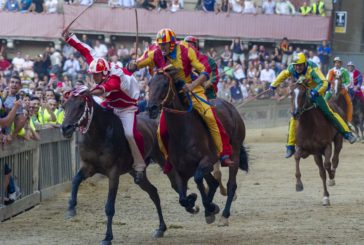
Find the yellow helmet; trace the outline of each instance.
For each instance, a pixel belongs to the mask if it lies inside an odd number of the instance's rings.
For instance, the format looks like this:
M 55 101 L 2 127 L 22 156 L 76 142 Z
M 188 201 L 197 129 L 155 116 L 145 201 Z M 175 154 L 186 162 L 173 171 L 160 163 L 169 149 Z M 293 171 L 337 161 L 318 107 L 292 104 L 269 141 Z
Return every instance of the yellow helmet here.
M 296 65 L 297 64 L 301 64 L 306 63 L 306 57 L 304 53 L 300 52 L 301 53 L 296 54 L 293 56 L 293 60 L 292 64 Z

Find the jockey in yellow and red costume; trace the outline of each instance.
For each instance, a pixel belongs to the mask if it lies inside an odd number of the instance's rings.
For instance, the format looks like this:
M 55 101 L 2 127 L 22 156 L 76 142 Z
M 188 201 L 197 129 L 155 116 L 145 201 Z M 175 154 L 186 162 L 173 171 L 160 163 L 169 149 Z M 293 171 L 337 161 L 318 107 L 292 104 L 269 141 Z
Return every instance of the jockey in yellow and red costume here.
M 208 100 L 205 94 L 205 90 L 202 84 L 209 80 L 211 69 L 205 56 L 201 55 L 196 49 L 184 41 L 177 41 L 175 33 L 170 29 L 161 29 L 157 35 L 156 42 L 160 49 L 148 49 L 136 62 L 136 64 L 131 64 L 129 68 L 134 71 L 136 65 L 137 68 L 142 68 L 147 66 L 151 67 L 162 68 L 166 65 L 173 65 L 173 67 L 178 68 L 177 78 L 185 82 L 183 89 L 187 92 L 192 92 L 198 96 L 192 96 L 193 108 L 198 112 L 205 122 L 208 127 L 218 151 L 223 166 L 228 166 L 234 163 L 231 161 L 232 149 L 229 138 L 222 124 L 218 118 L 214 109 L 209 104 L 202 101 L 197 101 L 196 97 L 199 97 L 206 101 Z M 168 134 L 164 117 L 164 113 L 162 111 L 158 131 L 158 140 L 160 148 L 168 162 Z M 195 70 L 199 73 L 198 79 L 192 80 L 192 71 Z M 159 61 L 160 51 L 163 56 L 165 63 Z

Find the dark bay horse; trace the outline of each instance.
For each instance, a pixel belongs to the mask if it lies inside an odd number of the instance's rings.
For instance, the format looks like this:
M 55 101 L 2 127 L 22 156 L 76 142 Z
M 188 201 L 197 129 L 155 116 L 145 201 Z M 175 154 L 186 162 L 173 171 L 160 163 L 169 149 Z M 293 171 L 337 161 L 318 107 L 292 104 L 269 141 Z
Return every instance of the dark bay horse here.
M 61 127 L 64 137 L 70 138 L 77 127 L 83 133 L 79 143 L 82 165 L 72 182 L 72 190 L 66 217 L 68 218 L 72 217 L 76 214 L 77 194 L 80 183 L 87 178 L 92 176 L 96 173 L 102 174 L 108 177 L 109 181 L 109 191 L 107 201 L 105 207 L 105 212 L 107 216 L 107 228 L 105 238 L 101 243 L 110 245 L 113 238 L 112 227 L 112 221 L 115 211 L 115 201 L 118 189 L 120 175 L 128 173 L 134 176 L 134 171 L 132 167 L 133 160 L 128 143 L 124 134 L 123 128 L 120 120 L 112 111 L 106 110 L 96 103 L 92 96 L 86 91 L 77 92 L 73 91 L 64 105 L 65 115 L 64 121 Z M 147 117 L 143 117 L 138 117 L 138 128 L 142 134 L 145 142 L 145 159 L 151 159 L 163 163 L 156 139 L 157 123 Z M 166 225 L 164 221 L 160 204 L 160 199 L 156 188 L 151 184 L 146 175 L 144 179 L 139 185 L 141 188 L 148 193 L 155 205 L 159 216 L 159 227 L 154 234 L 155 237 L 162 237 L 166 229 Z
M 339 160 L 339 154 L 342 148 L 343 138 L 338 132 L 336 128 L 326 119 L 321 111 L 312 104 L 309 94 L 309 90 L 300 82 L 299 81 L 291 86 L 291 107 L 293 117 L 297 120 L 296 129 L 296 142 L 297 150 L 295 154 L 296 170 L 296 191 L 303 191 L 303 184 L 301 180 L 301 174 L 299 164 L 301 158 L 306 158 L 312 154 L 319 169 L 320 176 L 322 180 L 324 189 L 322 204 L 325 206 L 330 205 L 329 196 L 326 183 L 326 170 L 330 179 L 333 180 L 335 176 L 335 170 L 337 167 Z M 332 147 L 332 142 L 334 142 L 334 153 L 331 165 Z M 324 162 L 322 157 L 322 156 L 324 156 Z M 335 107 L 332 103 L 331 106 Z
M 173 166 L 172 172 L 168 175 L 173 187 L 179 195 L 179 202 L 188 212 L 193 213 L 197 212 L 195 205 L 197 195 L 193 193 L 187 196 L 187 182 L 193 176 L 201 195 L 203 204 L 205 209 L 205 218 L 207 223 L 211 223 L 215 221 L 215 214 L 219 212 L 218 206 L 213 203 L 213 198 L 218 186 L 218 183 L 211 173 L 213 166 L 218 160 L 218 154 L 207 127 L 197 112 L 191 108 L 191 100 L 188 106 L 181 97 L 188 98 L 188 95 L 182 92 L 178 81 L 175 77 L 176 69 L 172 69 L 157 74 L 149 81 L 149 113 L 152 118 L 156 118 L 161 108 L 163 108 L 167 128 L 169 136 L 168 145 L 170 162 Z M 227 200 L 219 225 L 226 226 L 230 215 L 231 206 L 237 186 L 236 181 L 236 177 L 239 167 L 243 170 L 248 171 L 248 157 L 243 144 L 245 137 L 245 127 L 244 123 L 236 109 L 228 102 L 219 99 L 215 101 L 216 111 L 230 137 L 233 153 L 232 159 L 236 164 L 229 167 L 229 177 L 227 185 Z M 208 191 L 206 194 L 203 183 L 204 178 L 208 185 Z
M 354 91 L 354 94 L 352 98 L 353 108 L 353 118 L 352 123 L 355 129 L 355 133 L 361 138 L 362 143 L 364 143 L 364 103 L 359 96 L 358 97 Z

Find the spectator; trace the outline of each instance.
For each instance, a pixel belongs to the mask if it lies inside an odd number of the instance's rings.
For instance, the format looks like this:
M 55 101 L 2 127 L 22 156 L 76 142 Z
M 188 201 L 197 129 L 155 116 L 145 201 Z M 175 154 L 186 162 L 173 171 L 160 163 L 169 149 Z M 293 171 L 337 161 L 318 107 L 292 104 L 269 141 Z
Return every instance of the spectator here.
M 46 12 L 45 10 L 45 12 L 48 13 L 57 13 L 58 1 L 59 0 L 45 0 L 45 4 L 44 4 Z
M 205 12 L 214 12 L 215 10 L 215 5 L 216 1 L 214 0 L 203 0 L 202 3 L 203 3 L 202 8 Z
M 234 81 L 233 79 L 232 83 L 232 87 L 231 85 L 230 90 L 231 94 L 232 102 L 237 103 L 241 102 L 243 99 L 242 91 L 241 90 L 240 86 L 235 79 Z
M 310 52 L 309 50 L 309 55 L 308 60 L 314 62 L 320 69 L 321 71 L 321 62 L 319 57 L 315 55 L 315 53 L 311 50 Z
M 96 40 L 95 43 L 95 48 L 94 46 L 95 53 L 95 57 L 100 58 L 105 58 L 108 52 L 107 46 L 104 44 L 103 44 L 98 40 Z
M 29 55 L 25 55 L 25 57 L 23 65 L 23 75 L 28 78 L 34 78 L 34 62 L 30 59 Z
M 32 0 L 32 4 L 29 10 L 31 12 L 33 11 L 37 13 L 43 13 L 45 9 L 45 5 L 44 0 Z
M 276 4 L 274 0 L 264 0 L 263 4 L 262 5 L 262 12 L 265 14 L 274 14 L 275 12 L 275 8 Z
M 231 58 L 232 55 L 228 45 L 225 45 L 224 51 L 221 55 L 222 61 L 222 65 L 225 66 L 226 66 Z
M 51 73 L 57 74 L 55 75 L 58 77 L 60 77 L 62 69 L 62 56 L 59 51 L 55 50 L 56 49 L 52 47 L 51 49 L 50 47 L 50 53 L 51 53 L 50 57 L 51 67 Z
M 254 14 L 256 13 L 256 8 L 254 2 L 251 0 L 245 0 L 243 4 L 244 8 L 243 6 L 243 13 L 247 13 Z
M 323 0 L 313 0 L 311 7 L 312 11 L 312 14 L 316 15 L 325 16 L 326 16 L 325 1 Z
M 243 68 L 243 66 L 238 63 L 235 63 L 234 66 L 234 71 L 233 75 L 234 79 L 238 81 L 238 83 L 240 83 L 246 78 Z
M 5 4 L 4 10 L 10 12 L 18 12 L 20 8 L 19 3 L 17 0 L 7 0 Z
M 285 37 L 284 37 L 281 42 L 280 45 L 280 50 L 282 53 L 282 62 L 283 64 L 287 64 L 289 53 L 288 49 L 289 47 L 289 43 L 287 38 Z
M 216 8 L 216 13 L 223 12 L 227 13 L 228 17 L 229 16 L 231 7 L 231 3 L 230 5 L 229 0 L 220 0 L 217 5 Z
M 301 7 L 299 9 L 299 13 L 300 11 L 301 15 L 305 16 L 310 14 L 311 12 L 311 8 L 308 4 L 307 1 L 303 1 L 303 3 Z
M 323 73 L 326 74 L 328 71 L 329 61 L 331 54 L 331 48 L 329 44 L 328 44 L 326 40 L 324 40 L 321 45 L 317 48 L 317 53 L 319 57 L 321 62 L 322 68 Z
M 72 53 L 69 58 L 69 59 L 66 60 L 63 67 L 63 75 L 66 75 L 71 77 L 73 81 L 76 78 L 77 74 L 78 73 L 80 69 L 80 65 L 78 60 L 74 58 L 74 56 Z
M 248 58 L 249 62 L 251 62 L 255 64 L 256 63 L 259 61 L 259 56 L 258 49 L 257 45 L 253 45 L 251 51 L 250 49 Z
M 33 67 L 35 74 L 38 74 L 39 77 L 42 77 L 48 73 L 46 64 L 43 60 L 43 56 L 42 54 L 38 54 L 36 57 Z
M 126 8 L 133 8 L 135 5 L 135 1 L 133 0 L 120 0 L 120 3 L 121 7 Z
M 4 183 L 5 191 L 6 195 L 4 199 L 4 203 L 5 205 L 9 205 L 11 204 L 18 199 L 21 194 L 20 193 L 19 189 L 15 184 L 14 178 L 12 175 L 12 170 L 8 164 L 5 164 L 5 176 Z M 17 190 L 18 188 L 18 192 Z
M 93 2 L 93 0 L 80 0 L 80 5 L 88 6 L 92 4 Z
M 295 9 L 294 5 L 289 1 L 287 0 L 280 0 L 280 2 L 277 2 L 276 5 L 276 14 L 285 15 L 295 15 L 296 12 Z
M 244 46 L 240 38 L 235 38 L 237 39 L 232 40 L 232 42 L 230 46 L 230 50 L 232 51 L 232 58 L 234 62 L 238 61 L 239 60 L 241 64 L 244 64 L 245 58 L 244 50 Z
M 222 99 L 227 100 L 225 101 L 231 102 L 231 93 L 229 85 L 228 86 L 227 82 L 222 82 L 222 85 L 221 90 L 219 87 L 218 91 L 217 96 Z
M 158 9 L 159 12 L 161 9 L 166 10 L 168 7 L 167 0 L 158 0 L 158 5 L 157 3 Z
M 121 60 L 124 66 L 130 61 L 130 56 L 129 51 L 124 45 L 120 45 L 119 49 L 117 50 L 117 54 Z
M 18 72 L 22 71 L 25 60 L 24 59 L 22 56 L 20 51 L 19 50 L 16 54 L 16 58 L 15 56 L 12 61 L 13 69 Z
M 116 0 L 108 0 L 108 6 L 112 8 L 121 7 L 121 3 L 120 2 L 122 1 Z
M 11 65 L 11 64 L 8 60 L 3 57 L 3 55 L 0 55 L 0 72 L 3 72 L 9 69 Z
M 20 0 L 20 12 L 25 13 L 25 12 L 29 12 L 30 6 L 31 8 L 32 0 Z
M 233 13 L 242 13 L 243 11 L 243 5 L 242 0 L 230 0 L 231 8 Z
M 93 47 L 91 40 L 90 40 L 86 34 L 83 34 L 81 40 L 82 38 L 82 42 L 87 44 L 88 46 Z
M 232 59 L 230 59 L 227 66 L 224 67 L 224 74 L 228 77 L 232 79 L 234 75 L 233 76 L 234 72 L 234 68 Z
M 275 80 L 276 76 L 274 70 L 270 68 L 268 61 L 264 62 L 264 69 L 261 70 L 260 75 L 260 79 L 265 86 L 265 89 L 269 88 L 270 84 Z
M 171 6 L 170 9 L 171 12 L 175 12 L 179 11 L 180 7 L 178 0 L 172 0 Z
M 63 47 L 62 50 L 62 54 L 65 59 L 68 59 L 73 53 L 74 55 L 75 50 L 74 52 L 75 49 L 71 47 L 67 42 Z

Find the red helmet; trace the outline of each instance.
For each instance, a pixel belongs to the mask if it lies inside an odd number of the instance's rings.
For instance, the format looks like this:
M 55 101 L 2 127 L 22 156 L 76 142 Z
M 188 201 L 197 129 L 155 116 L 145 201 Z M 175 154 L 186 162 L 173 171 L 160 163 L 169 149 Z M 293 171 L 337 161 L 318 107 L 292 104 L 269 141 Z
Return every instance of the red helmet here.
M 196 37 L 192 36 L 186 36 L 184 40 L 184 41 L 194 44 L 194 45 L 197 49 L 198 39 Z
M 107 75 L 110 69 L 109 63 L 103 58 L 96 58 L 90 63 L 89 67 L 88 72 L 92 74 L 97 73 L 103 73 L 103 75 Z

